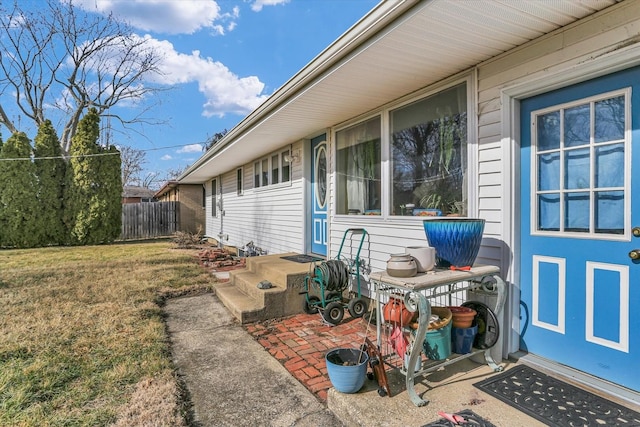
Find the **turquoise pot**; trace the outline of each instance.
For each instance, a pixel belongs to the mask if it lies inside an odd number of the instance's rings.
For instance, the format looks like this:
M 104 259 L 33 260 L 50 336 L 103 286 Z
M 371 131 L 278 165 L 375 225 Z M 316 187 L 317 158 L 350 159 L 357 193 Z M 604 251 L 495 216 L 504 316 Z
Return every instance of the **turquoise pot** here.
M 326 355 L 325 359 L 329 378 L 334 388 L 341 393 L 356 393 L 361 389 L 365 381 L 367 369 L 368 356 L 366 352 L 351 348 L 340 348 L 329 351 Z
M 443 217 L 441 218 L 424 219 L 423 224 L 425 233 L 430 246 L 436 248 L 436 266 L 443 268 L 455 267 L 460 268 L 472 266 L 477 256 L 481 244 L 485 221 L 484 219 L 461 218 L 455 217 Z

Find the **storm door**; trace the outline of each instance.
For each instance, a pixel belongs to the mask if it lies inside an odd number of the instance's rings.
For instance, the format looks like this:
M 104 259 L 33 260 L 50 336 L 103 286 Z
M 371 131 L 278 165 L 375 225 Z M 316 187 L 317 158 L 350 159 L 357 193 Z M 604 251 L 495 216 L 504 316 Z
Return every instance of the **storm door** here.
M 640 363 L 640 317 L 636 306 L 640 299 L 640 254 L 633 251 L 640 248 L 640 224 L 640 196 L 631 189 L 640 187 L 640 136 L 637 129 L 640 110 L 640 80 L 637 68 L 609 75 L 521 101 L 521 244 L 519 253 L 521 270 L 521 349 L 634 390 L 640 390 L 640 376 L 628 371 Z
M 328 166 L 326 135 L 323 134 L 311 140 L 312 161 L 311 170 L 311 185 L 312 189 L 311 216 L 311 251 L 315 254 L 326 256 L 327 252 L 327 199 L 328 195 L 327 190 L 327 164 Z

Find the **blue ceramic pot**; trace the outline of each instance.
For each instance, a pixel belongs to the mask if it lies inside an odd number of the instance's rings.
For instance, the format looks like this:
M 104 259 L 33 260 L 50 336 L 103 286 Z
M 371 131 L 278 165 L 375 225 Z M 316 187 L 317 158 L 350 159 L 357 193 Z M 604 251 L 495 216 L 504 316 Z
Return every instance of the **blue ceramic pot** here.
M 436 266 L 443 268 L 455 267 L 459 268 L 472 266 L 477 256 L 481 243 L 485 220 L 481 219 L 450 217 L 426 219 L 423 222 L 425 233 L 430 246 L 436 248 Z
M 342 393 L 357 393 L 364 384 L 366 376 L 368 357 L 367 352 L 351 348 L 340 348 L 329 351 L 325 357 L 328 376 L 332 384 L 336 390 Z

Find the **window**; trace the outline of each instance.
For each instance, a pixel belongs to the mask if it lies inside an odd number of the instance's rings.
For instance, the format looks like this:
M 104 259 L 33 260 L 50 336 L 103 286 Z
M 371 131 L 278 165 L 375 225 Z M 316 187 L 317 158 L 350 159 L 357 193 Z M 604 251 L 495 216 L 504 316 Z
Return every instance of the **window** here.
M 337 203 L 336 208 L 338 214 L 379 214 L 381 206 L 381 117 L 376 117 L 337 132 L 336 133 Z
M 389 115 L 392 169 L 391 215 L 440 215 L 454 214 L 467 215 L 467 94 L 466 85 L 464 83 L 391 111 Z
M 261 173 L 261 166 L 260 168 L 261 163 L 259 161 L 254 163 L 254 188 L 259 188 L 261 183 L 260 179 Z
M 202 208 L 205 209 L 206 209 L 206 187 L 203 183 L 202 188 Z
M 290 176 L 290 161 L 288 160 L 290 155 L 290 151 L 286 150 L 281 153 L 280 157 L 282 168 L 281 167 L 282 173 L 282 182 L 286 182 L 290 181 L 291 177 Z
M 211 199 L 212 203 L 212 208 L 211 213 L 212 211 L 212 217 L 216 217 L 217 215 L 217 179 L 214 178 L 211 182 L 211 191 L 212 195 Z
M 261 165 L 261 174 L 262 172 L 261 186 L 265 186 L 269 185 L 269 159 L 267 158 L 262 160 Z
M 274 153 L 264 158 L 254 162 L 254 186 L 255 188 L 284 183 L 291 181 L 291 168 L 289 156 L 290 150 L 288 149 L 283 151 Z
M 239 196 L 243 194 L 243 168 L 238 168 L 236 172 L 236 176 L 237 194 Z
M 279 161 L 279 156 L 280 155 L 276 154 L 271 156 L 271 162 L 272 174 L 271 172 L 272 183 L 275 184 L 279 183 L 280 175 L 279 170 L 280 172 Z
M 624 234 L 625 214 L 625 178 L 628 174 L 627 152 L 629 145 L 626 139 L 628 124 L 626 118 L 630 108 L 627 92 L 605 95 L 532 113 L 534 123 L 532 140 L 535 150 L 532 167 L 534 174 L 535 190 L 532 194 L 532 206 L 536 207 L 534 230 L 543 233 L 557 232 L 587 234 Z

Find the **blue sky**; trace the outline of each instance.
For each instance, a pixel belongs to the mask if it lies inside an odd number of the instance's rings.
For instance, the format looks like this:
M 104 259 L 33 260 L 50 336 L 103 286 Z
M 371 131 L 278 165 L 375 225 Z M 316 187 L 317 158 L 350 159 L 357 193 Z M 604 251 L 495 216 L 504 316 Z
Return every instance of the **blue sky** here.
M 182 168 L 192 163 L 202 155 L 202 143 L 210 136 L 225 129 L 230 129 L 377 4 L 378 0 L 150 0 L 143 1 L 106 0 L 73 0 L 85 8 L 98 7 L 100 13 L 112 13 L 124 17 L 135 29 L 138 35 L 148 37 L 164 55 L 162 83 L 175 86 L 172 90 L 159 96 L 160 105 L 154 110 L 153 117 L 167 121 L 166 125 L 144 126 L 144 138 L 134 133 L 114 135 L 114 142 L 135 147 L 146 151 L 146 170 L 165 176 L 167 170 Z

